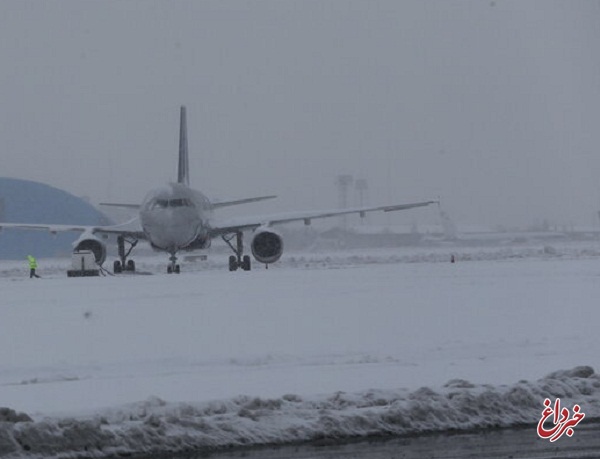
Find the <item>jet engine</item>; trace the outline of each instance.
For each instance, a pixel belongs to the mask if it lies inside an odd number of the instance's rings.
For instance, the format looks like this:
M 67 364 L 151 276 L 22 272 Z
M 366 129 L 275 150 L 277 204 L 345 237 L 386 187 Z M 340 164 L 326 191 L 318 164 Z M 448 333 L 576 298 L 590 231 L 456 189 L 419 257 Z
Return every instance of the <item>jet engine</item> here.
M 97 264 L 102 265 L 106 258 L 106 245 L 102 241 L 92 234 L 84 233 L 78 240 L 73 243 L 74 252 L 79 251 L 87 250 L 93 252 L 95 259 Z
M 269 264 L 278 261 L 282 254 L 283 250 L 283 241 L 281 236 L 268 227 L 259 227 L 254 234 L 251 243 L 251 251 L 256 260 L 262 263 Z

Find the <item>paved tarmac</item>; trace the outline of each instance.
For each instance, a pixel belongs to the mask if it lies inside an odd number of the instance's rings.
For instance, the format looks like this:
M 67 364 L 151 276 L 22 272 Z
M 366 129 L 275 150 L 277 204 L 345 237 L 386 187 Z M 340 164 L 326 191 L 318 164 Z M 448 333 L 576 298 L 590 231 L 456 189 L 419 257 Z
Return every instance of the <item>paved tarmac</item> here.
M 241 449 L 218 453 L 201 453 L 176 456 L 167 456 L 152 459 L 333 459 L 453 459 L 463 458 L 524 459 L 568 458 L 572 459 L 593 458 L 600 458 L 600 420 L 583 422 L 578 425 L 572 437 L 563 436 L 553 443 L 538 437 L 535 426 L 512 429 L 502 429 L 455 434 L 446 433 L 394 439 L 350 442 L 338 445 L 300 445 L 272 448 L 261 448 Z

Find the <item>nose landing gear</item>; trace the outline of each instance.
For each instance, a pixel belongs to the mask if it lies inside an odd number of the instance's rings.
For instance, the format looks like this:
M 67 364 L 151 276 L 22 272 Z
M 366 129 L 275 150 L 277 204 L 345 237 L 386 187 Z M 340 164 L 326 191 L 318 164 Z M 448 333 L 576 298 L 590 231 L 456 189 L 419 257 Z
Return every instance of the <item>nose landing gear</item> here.
M 179 275 L 180 271 L 180 265 L 176 263 L 177 261 L 177 257 L 173 253 L 169 259 L 171 263 L 168 265 L 167 269 L 167 273 L 170 274 L 174 273 Z

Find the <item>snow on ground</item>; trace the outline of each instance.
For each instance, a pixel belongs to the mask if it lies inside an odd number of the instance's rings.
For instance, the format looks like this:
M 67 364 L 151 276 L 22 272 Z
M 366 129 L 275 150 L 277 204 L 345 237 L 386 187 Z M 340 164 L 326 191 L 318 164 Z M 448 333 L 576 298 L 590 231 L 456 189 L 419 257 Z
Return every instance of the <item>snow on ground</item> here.
M 565 404 L 579 403 L 587 416 L 600 416 L 600 379 L 591 368 L 599 368 L 598 300 L 600 296 L 600 251 L 594 242 L 546 246 L 410 249 L 291 254 L 266 270 L 257 265 L 251 272 L 228 273 L 223 254 L 182 266 L 182 275 L 163 275 L 166 257 L 138 258 L 138 269 L 156 274 L 78 279 L 64 276 L 69 260 L 40 260 L 41 281 L 28 279 L 26 262 L 0 261 L 0 405 L 29 415 L 33 422 L 16 422 L 10 410 L 0 416 L 0 455 L 72 457 L 79 454 L 97 457 L 112 453 L 159 451 L 310 440 L 317 438 L 416 432 L 536 423 L 545 397 L 560 397 Z M 449 264 L 450 253 L 456 254 L 458 263 Z

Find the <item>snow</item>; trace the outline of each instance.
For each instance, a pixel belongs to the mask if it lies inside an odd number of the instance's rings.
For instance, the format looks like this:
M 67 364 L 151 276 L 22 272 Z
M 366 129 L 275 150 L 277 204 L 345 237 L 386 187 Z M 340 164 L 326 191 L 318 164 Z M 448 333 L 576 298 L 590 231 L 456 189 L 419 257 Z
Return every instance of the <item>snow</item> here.
M 208 260 L 182 264 L 182 275 L 165 275 L 166 257 L 154 256 L 136 258 L 138 269 L 155 275 L 129 275 L 92 278 L 65 278 L 71 260 L 39 260 L 42 280 L 29 280 L 26 262 L 0 261 L 0 405 L 29 416 L 33 422 L 15 422 L 13 414 L 0 423 L 0 455 L 11 457 L 100 457 L 116 453 L 175 451 L 356 436 L 418 433 L 428 431 L 481 428 L 537 423 L 546 397 L 561 397 L 562 405 L 580 404 L 587 417 L 600 416 L 600 377 L 592 370 L 599 368 L 598 299 L 600 295 L 600 248 L 595 241 L 579 242 L 557 241 L 553 246 L 532 244 L 480 248 L 450 247 L 288 254 L 267 270 L 256 264 L 251 272 L 228 273 L 224 254 L 210 254 Z M 453 253 L 459 262 L 448 263 Z

